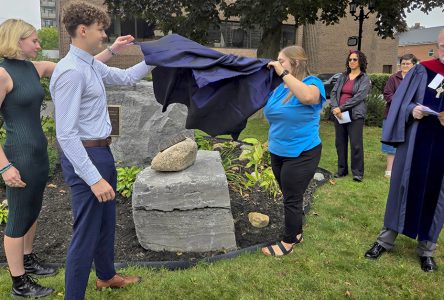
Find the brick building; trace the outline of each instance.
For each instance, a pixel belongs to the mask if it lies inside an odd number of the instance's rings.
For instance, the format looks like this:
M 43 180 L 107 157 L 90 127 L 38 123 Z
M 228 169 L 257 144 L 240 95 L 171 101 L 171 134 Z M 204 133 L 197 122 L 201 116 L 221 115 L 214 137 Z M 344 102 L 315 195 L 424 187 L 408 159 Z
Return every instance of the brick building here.
M 293 44 L 302 46 L 308 53 L 311 71 L 315 73 L 332 73 L 345 71 L 345 60 L 349 50 L 357 48 L 347 46 L 347 37 L 357 35 L 358 29 L 358 23 L 353 17 L 348 16 L 335 25 L 327 26 L 319 22 L 313 25 L 300 26 L 296 29 L 291 18 L 283 24 L 281 47 Z M 237 20 L 233 19 L 227 22 L 222 22 L 220 28 L 209 28 L 209 46 L 223 53 L 230 53 L 245 56 L 256 57 L 256 48 L 261 37 L 259 28 L 249 30 L 241 29 Z M 372 14 L 369 19 L 364 21 L 362 43 L 362 51 L 368 56 L 368 72 L 382 72 L 391 73 L 396 70 L 397 51 L 398 39 L 380 39 L 374 30 L 374 25 L 376 21 L 376 15 Z M 142 40 L 154 38 L 154 28 L 149 28 L 144 21 L 130 20 L 123 22 L 114 17 L 108 35 L 112 37 L 123 34 L 132 34 Z M 120 55 L 111 59 L 108 64 L 119 67 L 126 67 L 134 64 L 142 59 L 141 50 L 136 46 L 130 46 Z M 60 54 L 62 58 L 69 50 L 69 37 L 63 26 L 60 26 Z M 103 0 L 90 0 L 90 2 L 102 7 Z M 72 0 L 60 0 L 61 9 Z
M 428 60 L 437 57 L 437 38 L 439 33 L 444 27 L 444 26 L 438 26 L 436 27 L 415 29 L 404 32 L 399 35 L 398 58 L 407 53 L 413 54 L 420 60 Z
M 60 0 L 40 0 L 41 25 L 43 27 L 58 27 L 59 15 L 59 4 Z

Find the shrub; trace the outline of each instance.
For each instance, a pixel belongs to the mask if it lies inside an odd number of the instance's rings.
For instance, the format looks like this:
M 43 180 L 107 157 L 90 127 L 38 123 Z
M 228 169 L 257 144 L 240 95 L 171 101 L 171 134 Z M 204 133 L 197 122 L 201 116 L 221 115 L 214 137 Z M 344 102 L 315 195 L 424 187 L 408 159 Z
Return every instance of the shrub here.
M 43 78 L 41 78 L 40 82 L 43 88 L 44 88 L 45 94 L 44 101 L 50 101 L 52 100 L 49 89 L 50 79 L 45 77 Z M 45 105 L 45 102 L 43 102 L 42 106 Z
M 38 36 L 41 46 L 41 48 L 47 50 L 58 49 L 59 47 L 59 39 L 58 35 L 59 35 L 57 28 L 53 27 L 44 27 L 38 30 Z
M 386 104 L 386 103 L 379 91 L 373 90 L 368 97 L 367 102 L 366 100 L 367 108 L 367 112 L 365 120 L 365 125 L 368 126 L 376 126 L 380 127 L 382 126 L 383 116 Z
M 195 141 L 197 144 L 199 150 L 213 150 L 213 146 L 211 142 L 207 139 L 205 137 L 203 132 L 199 130 L 195 130 Z
M 133 166 L 131 167 L 121 167 L 117 168 L 117 192 L 119 192 L 122 196 L 126 198 L 130 198 L 132 195 L 133 189 L 133 185 L 135 181 L 136 177 L 141 170 L 139 167 Z
M 8 218 L 8 208 L 3 205 L 5 204 L 0 204 L 0 224 L 6 223 Z
M 246 165 L 247 168 L 253 168 L 253 172 L 244 172 L 247 179 L 243 184 L 246 189 L 248 189 L 257 185 L 263 187 L 269 194 L 275 198 L 280 194 L 279 186 L 269 165 L 270 159 L 270 154 L 266 145 L 260 143 L 257 139 L 253 138 L 247 138 L 242 141 L 251 144 L 245 148 L 244 149 L 239 157 L 239 160 L 246 160 L 248 161 Z
M 368 74 L 371 81 L 372 87 L 372 91 L 377 91 L 381 94 L 382 94 L 386 83 L 391 74 L 381 73 L 371 73 L 373 74 Z
M 45 135 L 48 141 L 48 145 L 47 149 L 49 162 L 49 177 L 53 176 L 57 165 L 59 161 L 59 153 L 57 148 L 55 122 L 53 118 L 49 117 L 43 117 L 41 120 L 42 128 Z

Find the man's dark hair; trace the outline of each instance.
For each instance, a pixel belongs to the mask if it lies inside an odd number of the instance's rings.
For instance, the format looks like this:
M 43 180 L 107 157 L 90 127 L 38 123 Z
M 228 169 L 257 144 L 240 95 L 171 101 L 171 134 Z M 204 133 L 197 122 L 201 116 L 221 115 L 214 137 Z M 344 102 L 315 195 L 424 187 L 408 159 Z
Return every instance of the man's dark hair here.
M 350 58 L 351 54 L 357 54 L 358 58 L 358 60 L 361 72 L 365 73 L 366 72 L 367 64 L 367 59 L 364 53 L 358 50 L 353 50 L 355 51 L 350 51 L 349 55 L 347 56 L 346 63 L 346 72 L 348 75 L 351 71 L 350 66 L 349 68 L 349 63 L 348 59 Z
M 416 64 L 418 60 L 415 55 L 411 54 L 403 54 L 405 55 L 401 56 L 399 61 L 401 64 L 403 60 L 412 60 L 410 61 L 414 64 Z
M 85 2 L 74 2 L 64 9 L 63 17 L 62 21 L 68 33 L 71 37 L 75 37 L 75 31 L 79 25 L 84 25 L 89 26 L 95 23 L 102 25 L 105 29 L 109 27 L 110 23 L 110 19 L 107 13 L 102 9 L 98 7 Z

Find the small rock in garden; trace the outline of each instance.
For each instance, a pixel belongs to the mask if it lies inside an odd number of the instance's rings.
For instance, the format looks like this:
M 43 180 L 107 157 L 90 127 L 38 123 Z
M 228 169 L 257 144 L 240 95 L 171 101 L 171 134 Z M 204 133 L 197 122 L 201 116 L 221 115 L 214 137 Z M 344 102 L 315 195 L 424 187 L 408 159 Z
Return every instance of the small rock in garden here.
M 59 193 L 63 194 L 67 192 L 66 191 L 62 189 L 58 191 L 60 192 Z
M 321 173 L 315 173 L 313 179 L 315 179 L 317 181 L 323 181 L 325 178 L 323 174 Z
M 213 150 L 217 151 L 223 149 L 224 147 L 224 143 L 217 143 L 213 145 Z
M 2 205 L 6 208 L 8 207 L 8 201 L 9 200 L 5 199 L 2 201 Z
M 151 168 L 157 171 L 181 171 L 193 165 L 196 159 L 197 152 L 198 148 L 196 142 L 189 138 L 186 138 L 185 140 L 172 146 L 157 154 L 153 159 L 151 164 Z
M 248 218 L 253 227 L 260 228 L 266 227 L 269 223 L 269 216 L 256 212 L 251 212 L 248 214 Z
M 50 188 L 57 188 L 57 185 L 50 183 L 52 184 L 48 184 L 47 187 Z

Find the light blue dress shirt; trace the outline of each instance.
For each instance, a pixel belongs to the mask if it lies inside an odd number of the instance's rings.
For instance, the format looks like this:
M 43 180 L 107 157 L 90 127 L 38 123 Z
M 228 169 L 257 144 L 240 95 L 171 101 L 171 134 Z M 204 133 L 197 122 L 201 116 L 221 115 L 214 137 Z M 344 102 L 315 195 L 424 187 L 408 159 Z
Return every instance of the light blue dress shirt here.
M 126 70 L 110 67 L 97 60 L 90 54 L 83 50 L 71 45 L 68 53 L 57 65 L 50 80 L 50 91 L 55 107 L 56 133 L 58 142 L 65 155 L 73 166 L 76 174 L 90 186 L 96 183 L 102 178 L 99 172 L 90 159 L 81 141 L 103 139 L 107 138 L 110 134 L 112 129 L 107 107 L 106 93 L 104 84 L 113 85 L 133 85 L 144 77 L 153 68 L 142 62 Z

